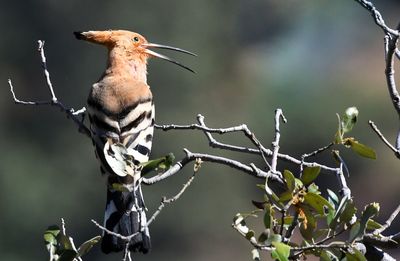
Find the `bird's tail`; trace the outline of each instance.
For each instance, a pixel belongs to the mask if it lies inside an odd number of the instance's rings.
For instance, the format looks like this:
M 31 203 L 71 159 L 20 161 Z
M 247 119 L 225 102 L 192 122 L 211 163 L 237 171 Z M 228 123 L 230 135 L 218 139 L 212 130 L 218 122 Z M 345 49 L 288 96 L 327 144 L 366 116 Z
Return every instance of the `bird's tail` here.
M 104 225 L 108 230 L 123 236 L 129 236 L 137 233 L 137 235 L 133 236 L 129 244 L 129 249 L 130 251 L 147 253 L 150 250 L 151 246 L 149 231 L 147 227 L 147 222 L 144 202 L 140 186 L 139 184 L 133 192 L 115 190 L 111 188 L 108 188 L 107 195 L 107 203 L 105 212 Z M 122 239 L 108 233 L 104 231 L 102 241 L 101 248 L 104 253 L 117 252 L 122 251 L 126 246 L 127 242 Z

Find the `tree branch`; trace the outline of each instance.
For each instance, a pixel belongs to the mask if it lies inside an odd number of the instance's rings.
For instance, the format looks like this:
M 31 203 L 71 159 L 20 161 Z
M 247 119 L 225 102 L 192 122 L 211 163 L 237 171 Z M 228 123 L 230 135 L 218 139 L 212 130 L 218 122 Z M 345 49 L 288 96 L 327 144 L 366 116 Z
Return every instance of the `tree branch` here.
M 265 172 L 258 168 L 254 169 L 249 165 L 244 164 L 238 161 L 227 158 L 222 157 L 213 155 L 198 153 L 193 153 L 186 149 L 184 149 L 186 156 L 181 160 L 174 164 L 170 169 L 163 173 L 159 175 L 149 178 L 143 178 L 142 181 L 145 184 L 150 185 L 167 178 L 177 173 L 188 163 L 197 159 L 200 159 L 205 162 L 212 162 L 228 166 L 258 178 L 269 178 L 272 180 L 277 181 L 283 184 L 283 182 L 280 176 L 272 173 Z
M 384 20 L 381 14 L 380 13 L 371 2 L 364 0 L 354 0 L 370 12 L 375 22 L 385 33 L 385 34 L 389 33 L 393 35 L 394 36 L 399 36 L 399 32 L 396 30 L 392 29 L 386 25 Z
M 72 119 L 78 127 L 78 131 L 83 134 L 90 138 L 91 138 L 91 133 L 89 128 L 84 124 L 85 114 L 86 109 L 84 107 L 76 112 L 73 108 L 68 108 L 61 103 L 57 98 L 54 91 L 52 83 L 50 79 L 50 74 L 47 69 L 46 58 L 44 51 L 44 41 L 39 40 L 38 43 L 39 45 L 38 50 L 41 56 L 42 68 L 43 68 L 47 86 L 51 94 L 51 100 L 47 101 L 26 101 L 20 100 L 16 97 L 11 79 L 8 79 L 8 82 L 13 99 L 16 104 L 25 105 L 32 105 L 36 106 L 41 105 L 49 105 L 54 106 L 58 108 L 67 115 L 67 118 Z M 77 116 L 81 116 L 80 118 Z
M 271 172 L 276 174 L 277 172 L 276 167 L 277 169 L 277 164 L 278 154 L 280 146 L 279 147 L 280 137 L 280 122 L 281 118 L 284 123 L 288 122 L 287 121 L 281 109 L 277 108 L 275 112 L 275 139 L 272 143 L 273 148 L 271 164 L 271 169 L 270 167 Z
M 378 136 L 387 146 L 389 148 L 395 153 L 396 157 L 400 159 L 400 150 L 396 149 L 384 136 L 378 128 L 373 121 L 371 121 L 370 119 L 369 124 L 374 131 Z
M 213 138 L 212 133 L 224 134 L 227 133 L 238 132 L 251 133 L 248 137 L 252 138 L 251 132 L 245 124 L 228 128 L 208 128 L 204 123 L 204 117 L 200 113 L 197 117 L 198 121 L 202 122 L 201 124 L 179 125 L 172 124 L 164 125 L 155 125 L 156 128 L 166 131 L 173 130 L 200 130 L 204 132 L 208 140 L 211 147 L 216 148 L 244 153 L 262 155 L 262 153 L 267 157 L 272 157 L 273 152 L 265 147 L 261 147 L 262 152 L 260 152 L 260 148 L 257 149 L 227 144 L 219 142 Z M 327 166 L 316 162 L 303 162 L 303 165 L 307 167 L 319 167 L 323 170 L 331 172 L 336 173 L 337 169 L 332 167 Z M 302 161 L 293 157 L 289 155 L 278 153 L 277 155 L 278 159 L 298 165 L 302 165 Z

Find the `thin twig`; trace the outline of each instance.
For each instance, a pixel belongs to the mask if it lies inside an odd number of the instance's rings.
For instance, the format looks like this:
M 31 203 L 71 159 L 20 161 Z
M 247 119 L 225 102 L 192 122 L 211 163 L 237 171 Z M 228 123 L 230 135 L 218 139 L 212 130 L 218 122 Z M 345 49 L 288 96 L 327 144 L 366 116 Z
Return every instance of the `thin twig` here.
M 84 108 L 76 111 L 72 108 L 68 108 L 61 103 L 56 97 L 52 83 L 50 79 L 50 74 L 47 68 L 45 52 L 44 51 L 44 41 L 39 40 L 38 43 L 39 45 L 38 50 L 41 56 L 42 68 L 43 68 L 47 86 L 51 94 L 51 100 L 47 101 L 25 101 L 18 99 L 15 93 L 13 85 L 11 79 L 8 79 L 8 82 L 13 99 L 16 104 L 25 105 L 35 105 L 33 106 L 42 105 L 49 105 L 57 107 L 66 114 L 68 118 L 72 119 L 78 127 L 79 132 L 85 135 L 91 139 L 91 132 L 89 128 L 83 122 L 86 109 Z M 81 116 L 80 118 L 77 116 Z
M 400 212 L 400 205 L 399 205 L 386 221 L 384 225 L 382 227 L 375 230 L 374 230 L 373 234 L 378 235 L 380 234 L 388 228 L 390 227 L 393 221 L 397 216 Z
M 397 112 L 400 118 L 400 96 L 396 86 L 394 67 L 394 58 L 395 50 L 397 49 L 397 45 L 399 36 L 398 35 L 394 36 L 394 35 L 387 34 L 385 37 L 385 45 L 388 48 L 385 48 L 387 51 L 385 55 L 386 57 L 386 67 L 385 72 L 388 90 L 392 101 L 392 103 Z M 395 146 L 398 151 L 400 150 L 400 129 L 397 135 L 397 137 Z
M 301 156 L 301 161 L 302 163 L 300 165 L 300 173 L 303 173 L 305 159 L 309 157 L 311 157 L 321 153 L 327 150 L 333 146 L 334 144 L 332 141 L 331 143 L 323 147 L 317 149 L 309 153 L 306 153 Z
M 64 218 L 61 218 L 62 229 L 62 233 L 65 237 L 66 235 L 66 231 L 65 222 Z
M 44 47 L 45 41 L 39 40 L 38 41 L 38 46 L 39 44 L 38 50 L 40 53 L 42 64 L 42 66 L 46 80 L 47 85 L 50 91 L 52 98 L 52 102 L 55 103 L 57 102 L 57 98 L 55 95 L 52 83 L 50 79 L 50 75 L 48 70 L 47 68 L 46 57 L 44 51 Z
M 66 233 L 66 226 L 64 218 L 61 218 L 61 229 L 62 235 L 63 235 L 69 238 L 69 240 L 71 244 L 72 249 L 77 253 L 78 253 L 78 251 L 75 245 L 74 241 L 72 237 L 68 237 Z M 75 258 L 74 259 L 74 260 L 81 261 L 82 261 L 82 258 L 81 257 L 77 257 Z
M 244 164 L 238 161 L 223 157 L 213 155 L 198 153 L 193 153 L 186 149 L 184 149 L 186 156 L 181 160 L 176 163 L 167 171 L 160 175 L 149 178 L 143 178 L 142 182 L 145 184 L 150 185 L 167 178 L 177 173 L 188 163 L 197 159 L 200 159 L 205 162 L 212 162 L 228 166 L 258 178 L 264 178 L 268 177 L 272 180 L 277 181 L 283 184 L 283 182 L 280 176 L 272 173 L 265 172 L 258 168 L 255 170 L 249 165 Z
M 219 142 L 212 137 L 211 133 L 216 133 L 223 134 L 233 132 L 243 131 L 244 125 L 237 126 L 228 128 L 215 129 L 200 125 L 196 124 L 186 125 L 178 125 L 170 124 L 168 125 L 155 125 L 156 128 L 166 131 L 171 130 L 200 130 L 204 132 L 208 140 L 211 147 L 244 153 L 255 154 L 261 155 L 263 153 L 267 157 L 272 157 L 273 152 L 263 146 L 262 153 L 258 147 L 258 149 L 251 148 L 232 145 Z M 303 162 L 303 165 L 307 167 L 319 167 L 323 170 L 331 172 L 336 173 L 337 169 L 332 167 L 327 166 L 316 162 Z M 302 161 L 291 156 L 290 155 L 278 153 L 277 157 L 281 160 L 292 163 L 297 165 L 301 165 Z M 202 115 L 196 116 L 201 119 Z
M 396 157 L 400 158 L 400 151 L 395 148 L 384 136 L 373 121 L 369 120 L 371 121 L 368 122 L 371 127 L 378 136 L 387 146 L 389 148 L 395 153 Z
M 279 147 L 280 137 L 280 122 L 281 118 L 284 123 L 288 122 L 287 121 L 284 115 L 282 110 L 279 107 L 275 112 L 275 138 L 273 142 L 272 141 L 273 150 L 271 164 L 271 172 L 276 174 L 277 172 L 277 166 L 278 154 L 280 146 Z
M 349 199 L 351 198 L 351 191 L 347 184 L 345 177 L 343 173 L 343 168 L 344 164 L 345 163 L 341 162 L 337 172 L 336 173 L 338 179 L 341 186 L 341 190 L 340 190 L 342 198 L 343 197 L 345 197 Z
M 124 236 L 118 233 L 113 232 L 102 226 L 99 223 L 92 219 L 91 222 L 93 223 L 99 228 L 106 233 L 107 233 L 111 235 L 121 239 L 121 240 L 128 241 L 128 242 L 134 237 L 140 233 L 140 231 L 128 236 Z
M 159 206 L 155 212 L 151 217 L 147 223 L 147 226 L 150 226 L 151 224 L 157 217 L 161 212 L 163 208 L 164 208 L 166 204 L 170 204 L 180 198 L 180 197 L 191 184 L 193 182 L 196 173 L 194 173 L 190 178 L 183 186 L 181 190 L 173 197 L 167 199 L 166 197 L 163 197 L 161 201 Z
M 264 161 L 268 168 L 271 169 L 271 167 L 267 159 L 266 150 L 266 149 L 256 137 L 254 133 L 250 131 L 246 124 L 242 124 L 242 125 L 230 128 L 234 131 L 239 131 L 243 132 L 248 139 L 256 146 Z M 203 129 L 203 131 L 210 143 L 211 144 L 213 140 L 215 141 L 211 134 L 211 132 L 203 128 L 207 128 L 205 124 L 205 117 L 200 114 L 198 114 L 197 119 Z M 219 134 L 223 134 L 227 132 L 223 132 Z
M 123 254 L 123 258 L 122 261 L 131 261 L 131 257 L 129 249 L 129 242 L 130 241 L 126 242 Z
M 382 16 L 380 13 L 371 2 L 364 0 L 354 0 L 357 2 L 362 6 L 368 10 L 371 14 L 374 19 L 375 23 L 386 33 L 389 33 L 396 36 L 399 36 L 399 32 L 396 30 L 390 28 L 386 25 Z

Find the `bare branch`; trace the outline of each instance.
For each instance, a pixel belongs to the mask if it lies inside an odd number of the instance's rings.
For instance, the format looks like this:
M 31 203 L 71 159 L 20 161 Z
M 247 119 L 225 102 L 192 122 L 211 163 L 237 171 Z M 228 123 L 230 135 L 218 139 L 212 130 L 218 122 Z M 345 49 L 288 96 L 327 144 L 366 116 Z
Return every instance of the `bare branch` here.
M 124 236 L 118 233 L 113 232 L 102 226 L 94 220 L 92 219 L 91 221 L 99 228 L 106 233 L 107 233 L 128 242 L 134 237 L 140 233 L 141 232 L 137 232 L 133 234 L 128 236 Z
M 170 204 L 180 198 L 180 197 L 191 184 L 193 181 L 195 177 L 196 172 L 195 170 L 193 174 L 190 178 L 183 186 L 181 190 L 174 196 L 170 198 L 163 197 L 159 206 L 155 212 L 151 217 L 147 223 L 147 226 L 150 226 L 151 224 L 161 212 L 163 208 L 164 208 L 166 204 Z
M 281 118 L 284 123 L 288 122 L 287 121 L 283 114 L 282 110 L 278 108 L 275 112 L 275 139 L 272 143 L 273 149 L 271 165 L 271 172 L 276 174 L 277 172 L 276 167 L 277 169 L 277 164 L 278 154 L 280 146 L 279 147 L 280 135 L 280 122 Z
M 66 227 L 64 218 L 61 218 L 61 231 L 62 235 L 67 236 L 71 244 L 73 250 L 77 253 L 78 253 L 78 251 L 75 245 L 74 241 L 72 237 L 68 237 L 66 233 Z M 82 261 L 82 258 L 81 257 L 78 257 L 74 258 L 74 261 L 76 260 L 77 261 Z
M 400 212 L 400 205 L 399 205 L 386 221 L 384 225 L 380 228 L 375 230 L 375 231 L 372 233 L 376 235 L 380 234 L 388 228 L 389 228 L 394 220 Z
M 39 45 L 38 50 L 40 53 L 42 64 L 42 66 L 46 80 L 46 82 L 50 92 L 51 92 L 52 100 L 53 102 L 57 102 L 57 98 L 55 95 L 51 80 L 50 81 L 50 76 L 49 72 L 47 68 L 46 57 L 44 51 L 44 47 L 45 41 L 39 40 L 38 39 L 38 43 Z
M 330 148 L 335 144 L 333 143 L 331 143 L 323 147 L 319 148 L 312 152 L 308 153 L 302 155 L 302 159 L 303 159 L 314 156 L 325 151 Z
M 398 157 L 400 160 L 400 150 L 396 149 L 384 136 L 378 128 L 373 121 L 372 122 L 370 119 L 369 124 L 374 131 L 378 136 L 387 146 L 388 147 L 395 153 L 396 157 Z
M 206 127 L 203 120 L 203 124 L 199 125 L 198 124 L 184 125 L 176 125 L 172 124 L 168 125 L 155 125 L 156 128 L 166 131 L 171 130 L 200 130 L 204 132 L 206 136 L 209 141 L 211 147 L 244 153 L 255 154 L 260 155 L 263 153 L 265 157 L 272 157 L 273 152 L 265 147 L 262 147 L 262 152 L 260 152 L 260 148 L 257 149 L 232 145 L 219 142 L 214 139 L 211 133 L 226 134 L 224 133 L 236 132 L 240 131 L 244 132 L 253 133 L 249 130 L 244 130 L 248 126 L 243 125 L 227 128 L 215 129 Z M 323 170 L 331 172 L 336 173 L 337 168 L 330 167 L 316 162 L 303 162 L 303 165 L 307 167 L 319 167 Z M 302 161 L 291 156 L 290 155 L 278 153 L 277 155 L 278 159 L 298 165 L 302 165 Z M 200 113 L 197 117 L 198 120 L 204 118 Z
M 15 94 L 13 85 L 11 79 L 8 80 L 8 82 L 13 99 L 16 104 L 25 105 L 35 105 L 33 106 L 42 105 L 49 105 L 54 106 L 58 108 L 68 116 L 66 117 L 73 120 L 78 127 L 79 132 L 85 135 L 91 139 L 91 134 L 90 130 L 84 123 L 84 117 L 86 109 L 85 108 L 79 109 L 81 110 L 76 111 L 72 108 L 68 108 L 61 103 L 56 97 L 52 83 L 50 79 L 50 75 L 48 69 L 47 70 L 46 57 L 44 51 L 44 41 L 38 40 L 39 45 L 38 50 L 40 54 L 41 58 L 42 66 L 46 80 L 46 84 L 51 94 L 51 100 L 47 101 L 27 101 L 19 100 Z M 80 118 L 78 117 L 80 114 Z
M 269 178 L 278 182 L 283 183 L 283 182 L 279 175 L 274 174 L 263 171 L 260 169 L 255 170 L 249 165 L 244 164 L 238 161 L 227 158 L 222 157 L 213 155 L 198 153 L 193 153 L 186 149 L 184 150 L 187 156 L 172 166 L 169 170 L 165 172 L 160 175 L 149 178 L 143 178 L 142 182 L 145 184 L 150 185 L 157 182 L 165 179 L 175 174 L 181 170 L 186 164 L 197 159 L 200 159 L 205 162 L 212 162 L 228 166 L 258 178 Z
M 385 32 L 385 34 L 389 33 L 393 35 L 394 36 L 399 36 L 399 34 L 398 30 L 395 30 L 390 28 L 386 25 L 384 20 L 381 14 L 380 13 L 371 2 L 364 0 L 354 0 L 357 2 L 362 6 L 368 10 L 371 14 L 374 19 L 375 23 Z
M 394 56 L 400 57 L 400 53 L 397 47 L 398 39 L 400 35 L 399 33 L 400 23 L 395 30 L 388 27 L 385 23 L 381 14 L 380 13 L 371 2 L 364 0 L 354 0 L 369 11 L 373 17 L 376 24 L 383 30 L 385 34 L 384 43 L 386 66 L 385 73 L 388 90 L 394 107 L 398 114 L 400 119 L 400 96 L 398 91 L 396 85 L 394 74 Z M 399 150 L 400 152 L 400 129 L 397 135 L 395 147 L 396 147 L 395 152 L 396 156 L 400 159 Z M 380 138 L 393 150 L 391 145 L 383 139 L 383 136 L 374 129 Z
M 345 163 L 341 162 L 337 172 L 336 173 L 338 179 L 341 186 L 341 193 L 343 198 L 345 198 L 345 197 L 349 199 L 351 198 L 351 191 L 347 184 L 345 177 L 343 173 L 343 168 L 344 164 Z

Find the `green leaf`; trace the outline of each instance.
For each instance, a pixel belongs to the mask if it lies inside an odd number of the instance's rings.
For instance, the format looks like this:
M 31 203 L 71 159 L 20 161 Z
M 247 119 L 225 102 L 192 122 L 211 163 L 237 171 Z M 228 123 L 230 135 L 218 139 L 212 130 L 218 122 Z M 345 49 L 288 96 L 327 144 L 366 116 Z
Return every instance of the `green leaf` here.
M 67 250 L 73 250 L 73 248 L 71 240 L 68 236 L 61 234 L 59 234 L 58 237 L 58 241 L 60 245 L 60 251 Z
M 78 257 L 81 257 L 89 252 L 94 245 L 98 243 L 101 239 L 101 236 L 97 236 L 84 242 L 78 249 Z
M 271 204 L 266 204 L 265 210 L 264 219 L 263 218 L 265 228 L 269 229 L 272 228 L 273 220 L 273 210 Z
M 263 184 L 256 184 L 257 187 L 264 191 L 265 191 L 265 185 Z
M 349 236 L 349 241 L 352 242 L 363 233 L 361 232 L 360 231 L 360 222 L 358 221 L 354 223 L 351 228 Z
M 334 144 L 341 144 L 343 139 L 342 126 L 342 122 L 340 117 L 338 113 L 336 113 L 336 114 L 338 121 L 338 128 L 336 134 L 335 132 L 334 140 Z
M 140 164 L 144 167 L 143 168 L 141 172 L 142 175 L 146 174 L 154 170 L 156 170 L 160 169 L 165 170 L 169 169 L 172 165 L 175 159 L 175 157 L 173 153 L 170 153 L 166 155 L 166 156 L 152 160 L 142 163 Z
M 372 159 L 376 159 L 377 157 L 375 151 L 371 148 L 365 145 L 360 143 L 352 138 L 347 138 L 349 139 L 346 139 L 344 144 L 347 145 L 349 145 L 352 149 L 354 151 L 360 155 L 361 156 Z
M 331 204 L 337 206 L 339 203 L 339 199 L 337 195 L 331 190 L 329 189 L 327 189 L 328 195 L 328 199 L 331 200 L 332 203 L 334 204 Z
M 313 236 L 312 235 L 313 240 L 316 240 L 322 237 L 324 238 L 328 236 L 330 230 L 326 228 L 322 229 L 319 229 L 314 231 Z
M 56 225 L 51 225 L 53 226 L 49 226 L 44 233 L 44 238 L 46 245 L 49 244 L 57 245 L 57 237 L 60 232 L 60 228 Z
M 284 219 L 284 224 L 282 225 L 286 226 L 290 226 L 292 223 L 294 219 L 294 217 L 289 215 L 287 216 L 285 216 Z M 278 226 L 279 225 L 283 224 L 282 223 L 282 219 L 277 219 Z
M 346 205 L 340 217 L 340 221 L 346 224 L 352 219 L 354 215 L 357 211 L 357 210 L 353 201 L 351 200 L 349 200 Z
M 268 179 L 267 178 L 265 185 L 265 194 L 268 198 L 268 201 L 277 206 L 281 208 L 285 207 L 284 206 L 279 200 L 279 198 L 272 189 L 270 189 L 267 183 L 268 183 Z
M 304 219 L 300 224 L 300 232 L 304 239 L 308 240 L 312 240 L 312 239 L 314 235 L 314 231 L 317 225 L 315 217 L 309 208 L 310 207 L 305 206 L 301 206 L 300 210 L 301 209 L 304 215 Z
M 353 247 L 349 252 L 346 252 L 346 257 L 347 261 L 367 261 L 367 260 L 363 254 L 357 249 Z
M 383 226 L 381 224 L 372 219 L 369 219 L 367 223 L 367 225 L 366 229 L 371 230 L 379 229 Z
M 247 240 L 251 240 L 251 237 L 252 239 L 255 235 L 255 232 L 253 230 L 249 230 L 245 235 L 245 236 Z
M 117 191 L 124 192 L 130 192 L 128 188 L 123 184 L 119 183 L 112 183 L 111 188 Z
M 360 219 L 359 223 L 360 227 L 357 234 L 353 235 L 356 237 L 352 237 L 350 238 L 350 242 L 351 242 L 356 239 L 356 238 L 365 234 L 365 230 L 367 226 L 367 223 L 369 219 L 375 216 L 379 213 L 380 207 L 378 203 L 369 203 L 365 208 Z
M 333 209 L 332 205 L 324 198 L 321 196 L 317 194 L 310 192 L 309 192 L 305 194 L 304 198 L 304 202 L 316 210 L 318 214 L 323 215 L 325 214 L 324 207 L 324 206 L 330 209 Z
M 322 250 L 321 252 L 320 259 L 322 261 L 333 261 L 331 260 L 335 261 L 339 260 L 337 256 L 333 253 L 330 251 L 326 250 Z
M 297 189 L 297 190 L 302 188 L 304 186 L 303 182 L 299 179 L 295 178 L 295 189 Z
M 265 244 L 268 245 L 270 245 L 274 243 L 278 243 L 282 241 L 282 236 L 278 234 L 272 234 L 274 233 L 270 234 Z
M 270 229 L 266 229 L 259 235 L 258 240 L 258 242 L 263 243 L 267 240 L 268 240 L 269 237 L 271 232 Z
M 319 188 L 315 183 L 311 183 L 308 187 L 307 189 L 308 191 L 316 194 L 320 194 L 321 192 L 320 193 Z
M 72 261 L 76 258 L 77 254 L 77 252 L 71 249 L 66 249 L 68 250 L 64 250 L 57 261 Z
M 359 112 L 357 108 L 355 107 L 348 107 L 342 117 L 341 125 L 342 129 L 342 133 L 344 134 L 351 131 L 357 121 L 357 119 Z
M 288 261 L 289 259 L 288 260 L 290 253 L 290 246 L 289 246 L 286 244 L 279 242 L 273 242 L 272 244 L 275 248 L 271 253 L 272 258 L 276 259 L 280 261 Z
M 284 170 L 283 175 L 289 192 L 292 192 L 295 188 L 295 178 L 293 174 L 288 170 Z
M 319 174 L 321 169 L 320 168 L 319 166 L 315 167 L 306 167 L 303 172 L 301 179 L 303 183 L 303 184 L 307 186 L 309 184 L 314 181 Z
M 281 202 L 285 202 L 290 200 L 294 197 L 293 196 L 292 192 L 288 191 L 283 192 L 281 195 L 280 193 L 279 200 Z

